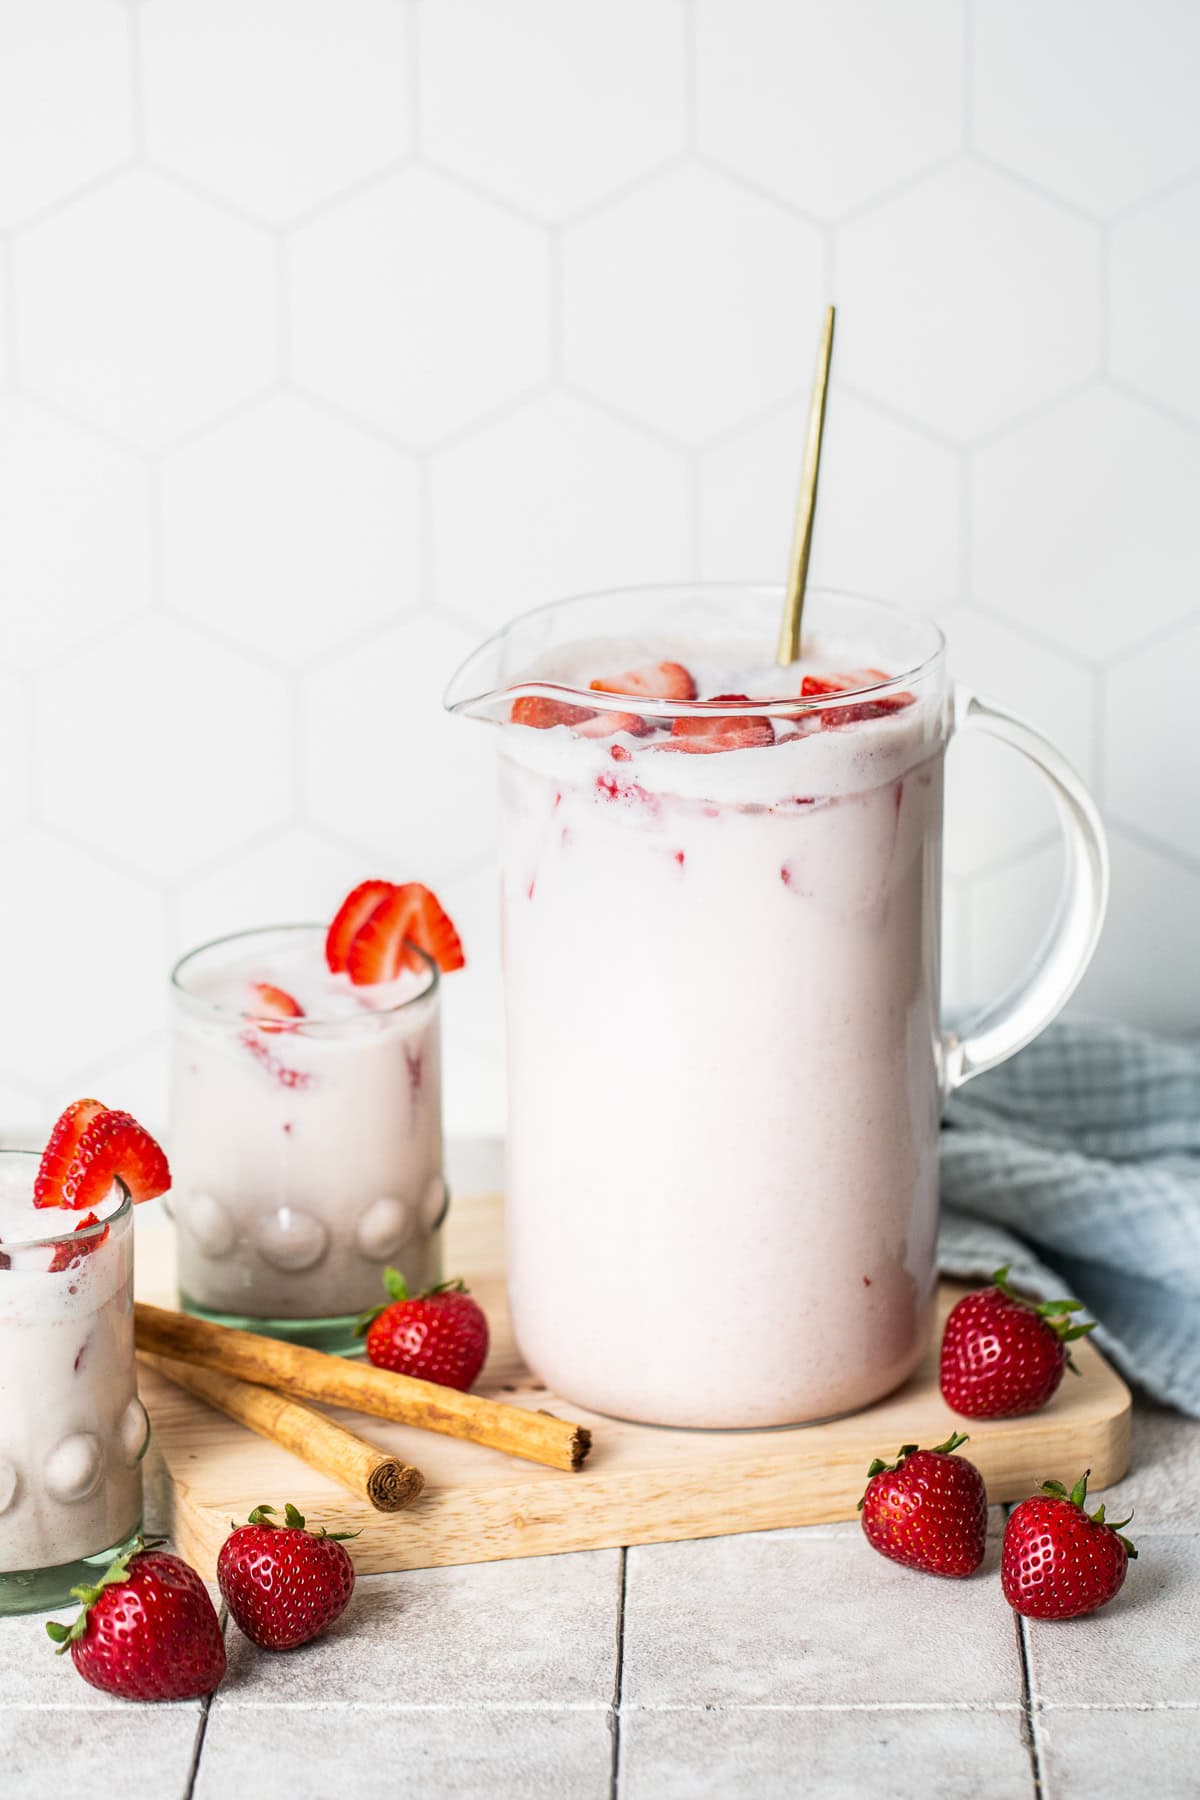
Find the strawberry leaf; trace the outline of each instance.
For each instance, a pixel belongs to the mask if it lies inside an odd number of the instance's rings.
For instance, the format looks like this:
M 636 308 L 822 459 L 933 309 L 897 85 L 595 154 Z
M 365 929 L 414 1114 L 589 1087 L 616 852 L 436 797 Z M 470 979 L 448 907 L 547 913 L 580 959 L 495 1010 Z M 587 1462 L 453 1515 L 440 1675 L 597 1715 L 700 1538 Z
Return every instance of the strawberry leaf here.
M 89 1609 L 96 1603 L 105 1587 L 125 1581 L 128 1577 L 130 1563 L 136 1555 L 165 1541 L 161 1539 L 146 1540 L 139 1535 L 117 1555 L 94 1585 L 73 1587 L 70 1592 L 80 1603 L 82 1609 L 68 1628 L 55 1621 L 47 1621 L 47 1633 L 58 1646 L 56 1654 L 63 1655 L 71 1643 L 79 1640 L 87 1633 Z
M 409 1298 L 409 1292 L 403 1273 L 389 1266 L 384 1270 L 384 1282 L 386 1290 L 393 1302 L 403 1302 Z

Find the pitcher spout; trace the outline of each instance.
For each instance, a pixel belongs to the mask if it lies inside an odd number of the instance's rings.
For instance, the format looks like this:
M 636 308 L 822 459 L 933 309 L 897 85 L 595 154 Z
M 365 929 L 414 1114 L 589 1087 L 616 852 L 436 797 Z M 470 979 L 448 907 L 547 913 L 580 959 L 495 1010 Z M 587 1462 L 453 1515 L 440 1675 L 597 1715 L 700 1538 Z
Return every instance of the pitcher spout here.
M 454 714 L 498 724 L 511 722 L 513 700 L 522 694 L 561 694 L 563 684 L 538 678 L 537 667 L 553 649 L 561 629 L 561 606 L 551 604 L 513 620 L 472 652 L 451 678 L 443 697 L 444 708 Z
M 449 713 L 494 723 L 504 722 L 510 716 L 511 700 L 504 674 L 504 643 L 508 633 L 506 629 L 486 641 L 470 654 L 450 679 L 443 696 L 443 705 Z

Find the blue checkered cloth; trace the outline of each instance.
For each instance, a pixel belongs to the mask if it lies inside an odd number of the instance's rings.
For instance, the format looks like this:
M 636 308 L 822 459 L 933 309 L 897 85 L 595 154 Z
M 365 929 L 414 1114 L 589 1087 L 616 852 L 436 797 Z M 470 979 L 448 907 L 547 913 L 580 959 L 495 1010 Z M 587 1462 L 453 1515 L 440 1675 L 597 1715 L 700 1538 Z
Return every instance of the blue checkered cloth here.
M 1200 1417 L 1200 1043 L 1170 1042 L 1117 1025 L 1075 1019 L 1058 1022 L 1012 1060 L 968 1084 L 947 1104 L 941 1147 L 941 1188 L 944 1210 L 938 1257 L 945 1273 L 974 1280 L 1009 1262 L 1014 1283 L 1043 1299 L 1070 1293 L 1100 1322 L 1093 1339 L 1130 1380 L 1189 1414 Z

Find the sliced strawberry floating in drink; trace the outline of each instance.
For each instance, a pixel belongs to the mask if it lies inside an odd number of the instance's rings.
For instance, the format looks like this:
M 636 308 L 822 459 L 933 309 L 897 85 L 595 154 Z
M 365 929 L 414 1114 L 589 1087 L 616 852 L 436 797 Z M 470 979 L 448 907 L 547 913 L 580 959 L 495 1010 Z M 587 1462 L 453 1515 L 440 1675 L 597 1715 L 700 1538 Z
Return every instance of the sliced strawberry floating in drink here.
M 78 1265 L 89 1255 L 98 1251 L 108 1238 L 110 1227 L 106 1226 L 91 1238 L 83 1239 L 76 1243 L 60 1243 L 54 1247 L 49 1273 L 61 1272 Z M 74 1232 L 78 1233 L 100 1224 L 95 1212 L 89 1212 L 73 1226 Z
M 736 749 L 762 747 L 773 744 L 775 740 L 774 729 L 770 719 L 758 715 L 706 717 L 702 715 L 687 715 L 674 719 L 671 729 L 671 741 L 659 748 L 697 753 L 707 753 Z M 744 694 L 725 694 L 711 697 L 714 704 L 752 703 L 749 696 Z
M 915 703 L 915 695 L 906 691 L 872 698 L 844 706 L 825 708 L 820 715 L 820 729 L 837 729 L 861 721 L 885 717 Z M 805 675 L 801 687 L 801 697 L 806 698 L 859 691 L 876 687 L 892 679 L 886 672 L 875 667 L 852 672 L 821 676 Z
M 858 703 L 824 709 L 821 716 L 821 729 L 826 730 L 838 729 L 858 722 L 889 716 L 913 704 L 916 697 L 910 693 L 903 692 Z
M 609 680 L 594 680 L 589 684 L 592 690 L 612 694 L 628 694 L 669 701 L 690 701 L 697 697 L 696 684 L 690 672 L 678 662 L 664 661 L 657 664 L 630 671 Z
M 304 1017 L 304 1010 L 293 996 L 272 983 L 255 981 L 251 986 L 253 1005 L 252 1018 L 260 1030 L 271 1032 L 292 1029 L 290 1022 Z
M 800 692 L 802 699 L 846 692 L 877 685 L 889 678 L 880 671 L 863 670 L 851 673 L 829 674 L 822 676 L 807 674 L 803 677 Z
M 395 889 L 395 884 L 381 879 L 369 879 L 357 885 L 341 904 L 327 934 L 325 950 L 327 965 L 331 972 L 338 973 L 345 971 L 350 946 L 356 934 L 375 909 Z
M 550 729 L 558 725 L 579 726 L 595 717 L 589 710 L 540 696 L 519 696 L 512 704 L 511 723 L 523 725 L 536 729 Z
M 625 712 L 599 712 L 575 724 L 574 729 L 579 736 L 592 739 L 610 737 L 622 732 L 635 736 L 645 735 L 651 728 L 650 722 L 639 715 Z
M 409 946 L 414 945 L 431 957 L 445 974 L 465 966 L 465 959 L 459 934 L 435 895 L 419 882 L 397 886 L 381 901 L 354 937 L 348 953 L 347 971 L 354 985 L 373 985 L 394 980 L 404 969 L 415 966 Z
M 53 1127 L 34 1182 L 34 1205 L 40 1207 L 60 1206 L 80 1210 L 94 1206 L 105 1199 L 115 1180 L 120 1179 L 136 1204 L 158 1196 L 169 1188 L 171 1180 L 167 1157 L 152 1136 L 126 1112 L 106 1108 L 95 1100 L 83 1100 L 69 1106 Z

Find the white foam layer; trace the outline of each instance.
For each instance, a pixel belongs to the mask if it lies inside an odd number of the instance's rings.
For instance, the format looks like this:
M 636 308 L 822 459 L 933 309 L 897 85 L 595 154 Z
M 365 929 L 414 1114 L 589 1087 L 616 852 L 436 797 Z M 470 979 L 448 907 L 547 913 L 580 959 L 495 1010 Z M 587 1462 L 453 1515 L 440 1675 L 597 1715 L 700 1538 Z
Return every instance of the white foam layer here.
M 233 952 L 219 967 L 187 974 L 187 992 L 231 1014 L 261 1016 L 263 1009 L 254 992 L 254 983 L 270 983 L 290 995 L 312 1021 L 353 1020 L 393 1010 L 420 996 L 430 983 L 426 970 L 403 971 L 394 982 L 355 986 L 346 975 L 331 974 L 320 952 L 310 938 L 302 943 L 272 943 L 269 949 L 258 947 Z
M 28 1315 L 32 1307 L 41 1317 L 95 1306 L 103 1301 L 104 1259 L 97 1254 L 88 1255 L 68 1270 L 51 1271 L 55 1250 L 46 1240 L 69 1237 L 86 1213 L 58 1207 L 35 1207 L 31 1194 L 32 1168 L 18 1172 L 0 1166 L 0 1252 L 8 1266 L 0 1266 L 0 1315 Z M 115 1185 L 103 1201 L 89 1209 L 102 1221 L 119 1211 L 124 1195 Z M 101 1262 L 99 1270 L 90 1266 Z
M 672 741 L 661 733 L 588 739 L 564 724 L 545 731 L 519 726 L 503 733 L 503 753 L 524 767 L 564 785 L 584 786 L 612 772 L 652 794 L 673 795 L 727 804 L 772 805 L 784 800 L 829 798 L 884 785 L 927 759 L 945 732 L 942 698 L 925 683 L 912 688 L 913 702 L 880 718 L 855 720 L 831 730 L 808 729 L 821 709 L 797 707 L 796 720 L 774 719 L 775 744 L 695 754 L 662 747 Z M 803 678 L 880 667 L 864 643 L 829 639 L 813 642 L 803 659 L 785 671 L 762 662 L 742 642 L 696 645 L 661 639 L 617 645 L 585 643 L 558 650 L 529 666 L 522 679 L 561 683 L 586 693 L 591 679 L 612 679 L 626 670 L 675 659 L 689 669 L 701 698 L 736 692 L 767 703 L 798 698 Z M 844 707 L 855 701 L 854 691 L 836 697 L 833 704 Z M 630 753 L 617 770 L 612 746 Z

